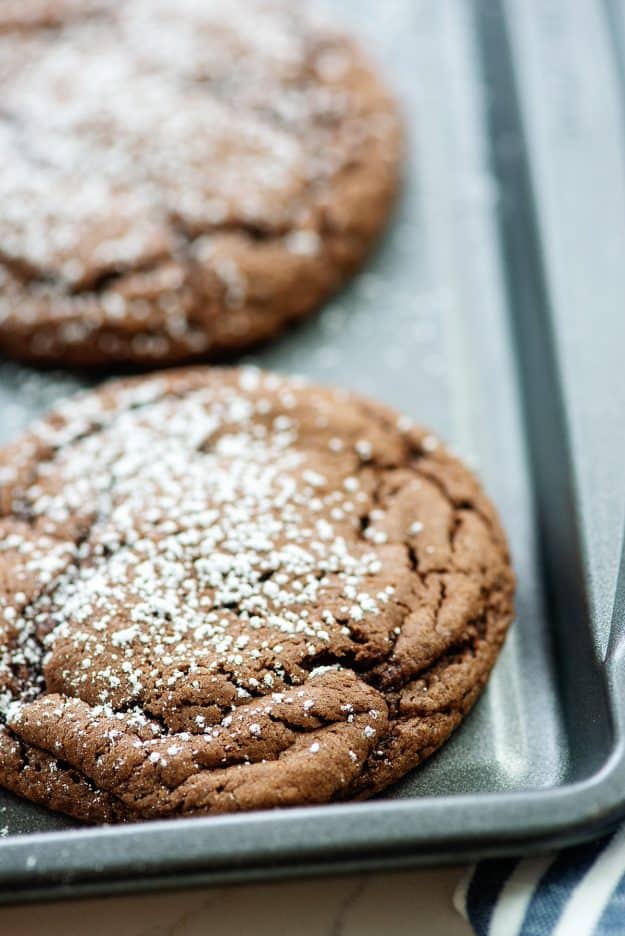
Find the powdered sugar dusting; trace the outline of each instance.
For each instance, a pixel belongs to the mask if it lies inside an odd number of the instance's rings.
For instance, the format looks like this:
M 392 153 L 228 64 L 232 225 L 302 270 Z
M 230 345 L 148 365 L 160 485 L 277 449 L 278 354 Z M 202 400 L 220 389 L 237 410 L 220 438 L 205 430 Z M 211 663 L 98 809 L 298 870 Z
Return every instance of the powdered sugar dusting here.
M 390 632 L 388 603 L 395 591 L 383 558 L 361 534 L 361 517 L 370 507 L 370 480 L 360 481 L 363 442 L 359 423 L 334 455 L 317 435 L 334 438 L 332 426 L 319 431 L 310 413 L 330 412 L 335 398 L 320 393 L 311 405 L 298 383 L 246 369 L 208 381 L 199 379 L 178 392 L 157 376 L 108 393 L 77 397 L 36 428 L 31 445 L 15 450 L 29 458 L 34 446 L 52 453 L 39 461 L 24 487 L 20 482 L 21 458 L 12 458 L 14 474 L 7 486 L 15 519 L 6 522 L 0 558 L 11 563 L 20 588 L 3 592 L 0 602 L 5 631 L 0 668 L 3 716 L 11 723 L 19 719 L 20 708 L 47 691 L 86 701 L 95 717 L 118 717 L 131 726 L 146 728 L 148 740 L 160 737 L 164 729 L 200 734 L 231 730 L 231 711 L 248 709 L 247 744 L 264 738 L 266 729 L 253 700 L 268 693 L 271 700 L 263 715 L 271 712 L 279 692 L 295 685 L 320 685 L 320 675 L 342 669 L 341 658 L 361 651 L 369 622 Z M 150 763 L 164 767 L 178 750 L 178 744 L 150 751 Z M 315 707 L 315 694 L 301 696 L 301 717 L 310 720 Z M 30 676 L 22 683 L 13 675 L 21 669 Z M 335 658 L 330 666 L 318 663 L 328 653 Z M 366 465 L 373 456 L 373 444 L 367 444 Z
M 299 5 L 280 0 L 139 0 L 127 3 L 85 0 L 47 9 L 54 29 L 18 10 L 0 11 L 0 204 L 0 325 L 12 323 L 26 331 L 41 318 L 48 328 L 32 333 L 33 353 L 45 355 L 56 342 L 71 349 L 95 337 L 103 354 L 122 354 L 158 358 L 178 344 L 194 355 L 208 348 L 215 302 L 232 311 L 246 305 L 248 286 L 241 242 L 272 238 L 292 264 L 313 259 L 323 250 L 322 204 L 332 183 L 346 167 L 361 159 L 367 141 L 391 138 L 395 128 L 390 102 L 366 103 L 349 75 L 359 59 L 351 45 L 314 21 Z M 30 301 L 17 303 L 25 289 Z M 235 315 L 231 328 L 244 327 Z

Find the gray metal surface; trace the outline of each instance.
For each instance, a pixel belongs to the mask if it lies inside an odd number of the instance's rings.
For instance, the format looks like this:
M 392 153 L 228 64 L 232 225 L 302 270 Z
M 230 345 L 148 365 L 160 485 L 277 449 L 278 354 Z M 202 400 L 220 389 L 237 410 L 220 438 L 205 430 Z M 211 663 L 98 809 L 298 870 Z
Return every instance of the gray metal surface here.
M 429 762 L 376 802 L 101 829 L 75 829 L 72 823 L 0 793 L 0 900 L 70 894 L 449 860 L 470 856 L 539 849 L 591 835 L 619 815 L 625 795 L 623 640 L 625 572 L 617 589 L 625 499 L 622 417 L 625 388 L 619 360 L 625 337 L 625 317 L 618 305 L 625 283 L 625 166 L 616 55 L 601 8 L 557 0 L 507 0 L 517 78 L 516 89 L 497 3 L 490 0 L 342 0 L 331 7 L 361 33 L 399 92 L 409 129 L 409 158 L 405 190 L 392 228 L 364 273 L 317 317 L 252 357 L 262 365 L 373 394 L 436 429 L 478 471 L 501 511 L 510 539 L 519 582 L 517 621 L 483 699 L 451 741 Z M 42 375 L 5 363 L 0 366 L 0 433 L 6 439 L 58 396 L 82 383 L 75 377 Z M 601 146 L 588 143 L 591 133 L 601 136 Z
M 528 148 L 531 153 L 534 185 L 565 399 L 582 514 L 585 561 L 589 573 L 598 655 L 606 657 L 625 513 L 625 435 L 623 431 L 623 390 L 625 383 L 622 360 L 625 343 L 625 121 L 625 3 L 621 0 L 604 0 L 598 3 L 572 3 L 562 0 L 507 0 L 510 33 L 513 44 Z

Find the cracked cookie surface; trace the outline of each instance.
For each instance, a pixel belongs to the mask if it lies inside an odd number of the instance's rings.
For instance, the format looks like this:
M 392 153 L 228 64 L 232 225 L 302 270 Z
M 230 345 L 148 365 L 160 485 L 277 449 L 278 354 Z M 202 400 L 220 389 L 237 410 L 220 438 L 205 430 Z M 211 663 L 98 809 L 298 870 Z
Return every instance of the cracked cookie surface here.
M 267 338 L 316 307 L 359 265 L 387 218 L 398 184 L 401 137 L 396 106 L 353 41 L 311 20 L 300 5 L 284 0 L 131 0 L 3 0 L 0 9 L 0 348 L 23 359 L 81 365 L 172 362 L 236 350 Z
M 0 455 L 0 784 L 30 799 L 88 821 L 116 821 L 337 801 L 371 795 L 398 779 L 441 745 L 476 700 L 493 665 L 512 616 L 513 580 L 506 543 L 493 508 L 473 476 L 430 435 L 381 406 L 354 395 L 251 369 L 189 369 L 116 382 L 69 400 Z

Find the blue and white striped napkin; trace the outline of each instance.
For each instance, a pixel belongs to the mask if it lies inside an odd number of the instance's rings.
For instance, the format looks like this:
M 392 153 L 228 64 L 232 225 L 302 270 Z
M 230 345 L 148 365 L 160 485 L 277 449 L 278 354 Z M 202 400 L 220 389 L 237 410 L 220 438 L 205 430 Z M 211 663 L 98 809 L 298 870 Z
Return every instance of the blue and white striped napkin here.
M 524 859 L 487 860 L 471 867 L 457 888 L 454 898 L 455 906 L 469 922 L 478 936 L 623 936 L 625 932 L 625 826 L 599 840 L 565 850 L 557 854 Z

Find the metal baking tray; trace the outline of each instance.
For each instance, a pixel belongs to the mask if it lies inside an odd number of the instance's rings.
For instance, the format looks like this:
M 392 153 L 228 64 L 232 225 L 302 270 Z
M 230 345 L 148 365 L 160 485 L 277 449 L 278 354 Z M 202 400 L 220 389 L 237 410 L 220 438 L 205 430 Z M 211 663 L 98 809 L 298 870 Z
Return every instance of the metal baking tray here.
M 623 158 L 623 10 L 619 3 L 571 4 L 566 0 L 489 0 L 340 0 L 331 7 L 363 36 L 397 88 L 410 130 L 405 189 L 392 227 L 367 268 L 324 312 L 253 356 L 261 365 L 372 394 L 435 428 L 480 474 L 505 519 L 519 580 L 518 617 L 484 697 L 443 750 L 385 795 L 371 802 L 103 828 L 83 828 L 3 793 L 0 800 L 0 900 L 17 900 L 463 860 L 471 857 L 535 851 L 581 840 L 603 830 L 625 812 L 625 561 L 620 560 L 625 509 L 623 349 L 625 345 L 625 162 Z M 0 365 L 0 420 L 3 439 L 13 435 L 52 400 L 86 382 L 78 376 L 42 374 L 5 362 Z

